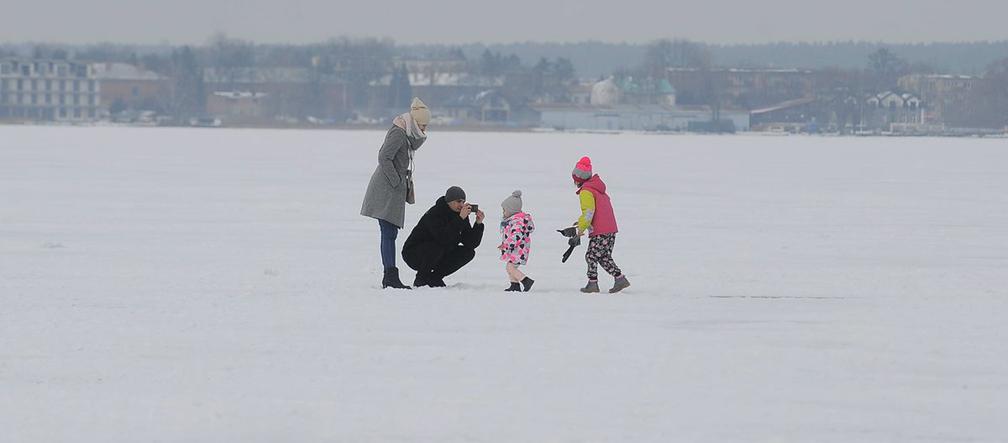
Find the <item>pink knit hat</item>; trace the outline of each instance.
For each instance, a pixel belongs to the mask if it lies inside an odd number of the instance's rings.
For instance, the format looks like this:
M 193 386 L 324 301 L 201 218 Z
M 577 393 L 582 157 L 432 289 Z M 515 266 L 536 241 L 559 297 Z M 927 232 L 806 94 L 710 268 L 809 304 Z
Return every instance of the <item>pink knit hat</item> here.
M 580 159 L 573 170 L 572 175 L 575 182 L 579 184 L 589 179 L 593 176 L 591 161 L 589 157 L 585 156 Z

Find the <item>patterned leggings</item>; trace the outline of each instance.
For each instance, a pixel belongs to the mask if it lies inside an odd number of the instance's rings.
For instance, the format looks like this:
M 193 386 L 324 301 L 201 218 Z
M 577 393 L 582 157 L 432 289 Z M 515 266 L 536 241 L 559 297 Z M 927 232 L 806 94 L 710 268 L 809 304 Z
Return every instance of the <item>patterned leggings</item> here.
M 621 271 L 612 258 L 612 254 L 615 242 L 616 233 L 595 236 L 590 238 L 588 249 L 585 256 L 588 267 L 587 275 L 589 280 L 597 280 L 598 276 L 598 265 L 600 264 L 606 272 L 615 277 L 622 275 Z

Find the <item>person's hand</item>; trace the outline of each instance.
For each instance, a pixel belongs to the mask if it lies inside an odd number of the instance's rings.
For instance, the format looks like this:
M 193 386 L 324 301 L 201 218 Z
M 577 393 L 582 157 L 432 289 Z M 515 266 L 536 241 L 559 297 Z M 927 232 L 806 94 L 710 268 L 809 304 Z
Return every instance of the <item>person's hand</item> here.
M 479 224 L 483 222 L 485 215 L 483 211 L 481 210 L 477 210 L 475 223 Z
M 465 204 L 461 209 L 459 214 L 461 219 L 468 219 L 468 218 L 471 213 L 471 205 L 467 204 Z

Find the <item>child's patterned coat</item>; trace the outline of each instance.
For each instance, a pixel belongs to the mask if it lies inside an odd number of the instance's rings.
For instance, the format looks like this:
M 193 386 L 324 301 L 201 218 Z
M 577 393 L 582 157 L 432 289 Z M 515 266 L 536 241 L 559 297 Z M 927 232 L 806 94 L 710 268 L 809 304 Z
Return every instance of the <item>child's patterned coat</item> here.
M 531 235 L 535 228 L 531 215 L 523 212 L 519 212 L 501 222 L 500 231 L 502 235 L 502 242 L 499 248 L 501 251 L 501 260 L 507 262 L 517 265 L 526 265 L 530 254 L 531 244 Z

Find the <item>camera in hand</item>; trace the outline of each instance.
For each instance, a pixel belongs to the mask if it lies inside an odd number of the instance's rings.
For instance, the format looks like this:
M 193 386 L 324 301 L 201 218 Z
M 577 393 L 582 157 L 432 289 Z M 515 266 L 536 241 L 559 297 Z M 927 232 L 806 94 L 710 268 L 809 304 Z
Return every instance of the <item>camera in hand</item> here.
M 478 212 L 478 205 L 476 204 L 470 204 L 470 208 L 472 213 L 474 214 Z

